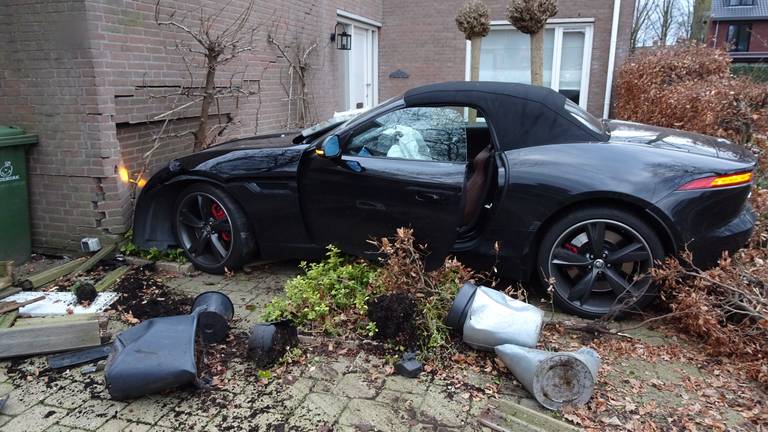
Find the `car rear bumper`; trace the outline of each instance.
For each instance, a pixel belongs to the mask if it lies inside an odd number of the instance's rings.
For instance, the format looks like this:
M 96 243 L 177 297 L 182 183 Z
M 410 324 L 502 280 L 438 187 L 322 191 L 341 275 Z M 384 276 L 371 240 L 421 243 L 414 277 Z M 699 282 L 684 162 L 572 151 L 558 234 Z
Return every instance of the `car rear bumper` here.
M 716 266 L 721 256 L 723 251 L 733 252 L 743 247 L 748 241 L 752 233 L 757 216 L 751 206 L 747 204 L 739 215 L 727 224 L 717 229 L 708 232 L 691 241 L 687 246 L 688 250 L 692 253 L 694 265 L 700 268 L 710 268 Z

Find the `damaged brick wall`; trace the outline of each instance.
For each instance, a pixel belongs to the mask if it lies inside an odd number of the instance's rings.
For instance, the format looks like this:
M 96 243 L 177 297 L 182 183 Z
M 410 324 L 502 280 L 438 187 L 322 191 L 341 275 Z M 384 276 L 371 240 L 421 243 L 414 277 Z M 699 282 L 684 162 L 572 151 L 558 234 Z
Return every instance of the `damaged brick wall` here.
M 99 81 L 93 65 L 99 61 L 90 44 L 85 23 L 87 15 L 85 2 L 81 0 L 61 1 L 30 1 L 6 0 L 0 7 L 0 123 L 18 125 L 40 136 L 40 143 L 29 152 L 30 192 L 33 246 L 38 251 L 76 250 L 79 237 L 94 235 L 103 236 L 124 231 L 125 227 L 122 205 L 127 191 L 117 183 L 114 168 L 119 155 L 114 124 L 111 120 L 110 101 L 99 88 Z

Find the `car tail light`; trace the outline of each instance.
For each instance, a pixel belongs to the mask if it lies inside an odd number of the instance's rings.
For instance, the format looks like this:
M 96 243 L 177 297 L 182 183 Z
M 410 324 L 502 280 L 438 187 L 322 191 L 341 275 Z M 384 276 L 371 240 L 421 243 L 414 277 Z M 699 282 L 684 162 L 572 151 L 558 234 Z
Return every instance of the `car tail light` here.
M 687 190 L 709 189 L 747 184 L 751 182 L 752 178 L 752 172 L 744 172 L 740 173 L 709 177 L 698 179 L 685 184 L 677 189 L 682 191 Z

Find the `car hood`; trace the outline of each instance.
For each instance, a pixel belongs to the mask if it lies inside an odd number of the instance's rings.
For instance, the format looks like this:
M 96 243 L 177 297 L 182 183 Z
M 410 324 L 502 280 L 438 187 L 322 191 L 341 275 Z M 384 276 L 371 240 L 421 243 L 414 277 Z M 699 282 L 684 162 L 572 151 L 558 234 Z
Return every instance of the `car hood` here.
M 259 136 L 244 138 L 226 142 L 209 147 L 206 151 L 210 151 L 245 148 L 265 148 L 288 147 L 294 145 L 292 141 L 294 136 L 298 133 L 277 133 L 275 134 L 263 135 Z
M 704 155 L 752 164 L 755 162 L 755 156 L 746 148 L 722 138 L 717 138 L 701 134 L 625 121 L 611 120 L 605 123 L 611 134 L 610 142 L 619 143 L 641 144 L 669 150 L 681 151 L 696 154 Z

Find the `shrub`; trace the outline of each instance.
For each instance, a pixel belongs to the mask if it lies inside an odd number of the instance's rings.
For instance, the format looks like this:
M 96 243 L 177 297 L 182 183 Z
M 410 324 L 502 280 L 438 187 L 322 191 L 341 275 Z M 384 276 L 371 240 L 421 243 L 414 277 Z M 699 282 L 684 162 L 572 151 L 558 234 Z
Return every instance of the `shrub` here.
M 762 63 L 751 63 L 747 64 L 731 64 L 731 73 L 738 77 L 745 77 L 750 79 L 753 81 L 761 83 L 768 83 L 768 64 Z
M 768 87 L 754 82 L 746 78 L 735 78 L 730 75 L 730 60 L 726 52 L 701 46 L 686 45 L 645 50 L 630 57 L 621 68 L 616 83 L 616 118 L 668 127 L 684 129 L 726 138 L 746 144 L 751 138 L 753 131 L 768 132 Z
M 345 323 L 358 323 L 360 317 L 365 315 L 371 282 L 377 271 L 376 268 L 365 262 L 348 258 L 342 255 L 339 249 L 329 245 L 325 260 L 315 263 L 302 262 L 300 266 L 305 273 L 291 279 L 286 282 L 284 295 L 274 299 L 266 306 L 263 318 L 268 321 L 291 319 L 298 325 L 315 325 L 327 332 L 337 334 L 342 332 Z

